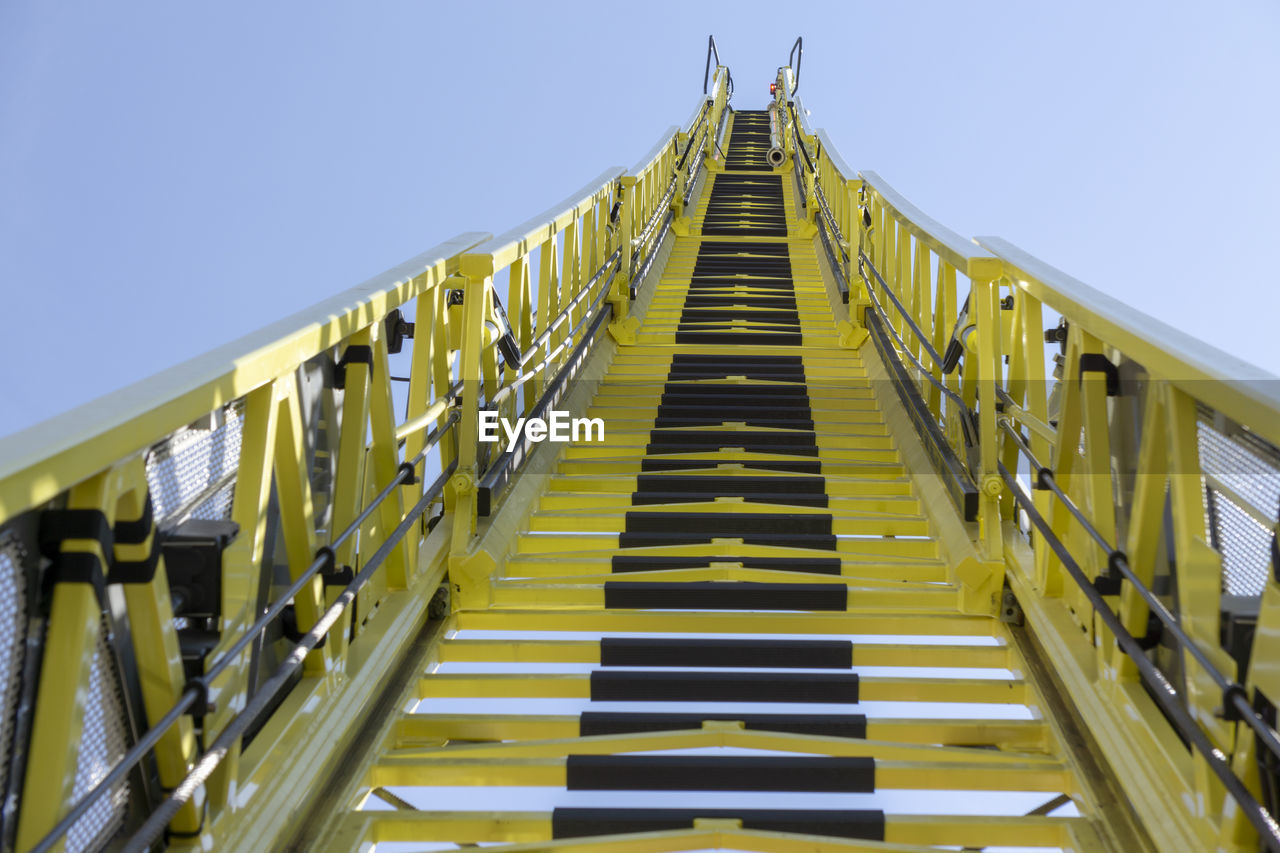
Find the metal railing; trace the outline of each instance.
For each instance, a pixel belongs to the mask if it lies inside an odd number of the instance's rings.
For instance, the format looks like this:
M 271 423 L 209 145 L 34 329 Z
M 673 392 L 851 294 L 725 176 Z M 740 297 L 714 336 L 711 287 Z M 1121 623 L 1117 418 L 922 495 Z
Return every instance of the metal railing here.
M 221 349 L 0 443 L 0 546 L 25 555 L 45 546 L 51 561 L 23 563 L 49 594 L 46 645 L 64 666 L 45 666 L 38 684 L 23 778 L 9 779 L 19 849 L 56 850 L 86 822 L 129 837 L 124 849 L 144 849 L 164 831 L 175 837 L 205 836 L 236 846 L 227 795 L 237 785 L 255 790 L 235 823 L 289 811 L 298 790 L 276 772 L 286 757 L 334 749 L 334 734 L 360 724 L 343 704 L 373 689 L 426 618 L 428 603 L 447 573 L 461 602 L 474 592 L 465 565 L 483 496 L 486 513 L 496 507 L 524 457 L 506 453 L 489 463 L 479 452 L 476 434 L 480 409 L 533 413 L 555 404 L 606 328 L 625 321 L 635 286 L 647 275 L 723 126 L 731 84 L 728 69 L 716 63 L 711 87 L 687 126 L 670 128 L 637 168 L 608 170 L 582 191 L 503 235 L 465 234 L 345 293 Z M 157 528 L 148 491 L 149 449 L 192 431 L 187 426 L 223 416 L 234 403 L 237 442 L 226 469 L 179 491 L 183 517 L 232 489 L 225 521 L 233 532 L 220 557 L 216 613 L 198 620 L 217 640 L 185 675 L 177 657 L 179 632 L 190 630 L 168 590 L 164 533 Z M 105 607 L 128 622 L 132 646 L 116 644 L 142 701 L 126 710 L 132 737 L 113 746 L 108 771 L 76 797 L 79 702 L 101 636 L 85 629 Z M 141 787 L 104 823 L 96 816 L 124 779 L 157 775 L 166 795 Z M 433 505 L 447 511 L 449 523 L 426 522 Z M 268 646 L 278 665 L 256 677 Z M 276 720 L 245 752 L 246 736 Z M 288 571 L 288 582 L 270 586 L 276 567 Z M 505 277 L 506 300 L 495 297 Z
M 1280 680 L 1271 673 L 1280 648 L 1268 627 L 1280 624 L 1280 566 L 1276 565 L 1276 503 L 1280 496 L 1280 380 L 1173 329 L 1065 275 L 1000 238 L 964 239 L 919 210 L 873 172 L 855 172 L 841 159 L 824 131 L 809 128 L 783 68 L 777 98 L 790 107 L 797 185 L 854 322 L 866 325 L 899 384 L 922 401 L 917 426 L 925 445 L 947 443 L 981 492 L 976 540 L 998 561 L 1037 641 L 1052 651 L 1058 675 L 1128 791 L 1153 791 L 1165 810 L 1141 815 L 1156 838 L 1215 846 L 1221 837 L 1280 850 L 1280 785 L 1274 774 L 1280 758 L 1274 715 Z M 940 453 L 933 462 L 942 477 L 954 475 Z M 1171 730 L 1186 747 L 1169 747 Z M 1063 619 L 1078 628 L 1061 634 Z

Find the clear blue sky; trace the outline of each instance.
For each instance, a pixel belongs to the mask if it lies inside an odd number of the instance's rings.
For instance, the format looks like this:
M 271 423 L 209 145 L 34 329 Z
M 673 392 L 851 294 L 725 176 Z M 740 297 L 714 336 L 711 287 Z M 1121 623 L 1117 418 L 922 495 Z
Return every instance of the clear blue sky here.
M 44 2 L 8 0 L 0 11 L 0 434 L 9 433 L 191 357 L 363 280 L 463 230 L 501 231 L 557 200 L 611 164 L 633 164 L 668 125 L 685 120 L 700 92 L 706 34 L 714 32 L 737 83 L 736 106 L 757 107 L 796 34 L 807 44 L 799 94 L 853 167 L 876 170 L 916 204 L 961 233 L 1005 236 L 1054 265 L 1234 354 L 1280 373 L 1275 247 L 1280 229 L 1277 83 L 1280 79 L 1280 7 L 1271 2 L 876 3 L 560 4 Z

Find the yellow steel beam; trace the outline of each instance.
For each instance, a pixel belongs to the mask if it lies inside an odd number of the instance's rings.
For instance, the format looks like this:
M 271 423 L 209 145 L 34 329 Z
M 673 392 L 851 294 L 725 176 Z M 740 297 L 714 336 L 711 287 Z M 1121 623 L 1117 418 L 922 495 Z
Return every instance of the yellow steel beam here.
M 574 674 L 468 674 L 434 673 L 420 680 L 417 694 L 420 699 L 445 698 L 591 698 L 590 677 Z M 1026 684 L 1020 679 L 996 678 L 984 679 L 862 677 L 859 681 L 860 701 L 939 702 L 1007 704 L 1024 705 L 1032 698 Z
M 397 721 L 389 748 L 398 749 L 442 745 L 447 741 L 513 741 L 576 737 L 581 729 L 578 716 L 475 714 L 437 714 L 415 713 L 402 716 Z M 967 745 L 997 745 L 1002 749 L 1028 753 L 1045 752 L 1049 745 L 1048 729 L 1042 720 L 910 719 L 872 718 L 867 723 L 867 739 L 900 743 Z M 725 722 L 733 722 L 734 712 L 724 710 L 721 714 Z

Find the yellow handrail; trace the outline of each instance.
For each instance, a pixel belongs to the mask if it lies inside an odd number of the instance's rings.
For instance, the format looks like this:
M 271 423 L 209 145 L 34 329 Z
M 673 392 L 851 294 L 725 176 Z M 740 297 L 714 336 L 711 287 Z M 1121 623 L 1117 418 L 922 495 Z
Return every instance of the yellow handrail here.
M 311 724 L 338 729 L 351 725 L 350 692 L 367 693 L 406 641 L 454 555 L 467 553 L 475 520 L 476 420 L 481 399 L 529 410 L 579 341 L 589 312 L 602 304 L 625 319 L 630 268 L 619 256 L 651 257 L 666 230 L 653 227 L 668 210 L 675 215 L 713 148 L 726 107 L 728 71 L 721 65 L 690 126 L 669 128 L 636 169 L 610 168 L 572 196 L 499 236 L 465 233 L 344 293 L 205 355 L 0 442 L 0 526 L 30 512 L 33 524 L 60 507 L 102 518 L 106 531 L 145 529 L 145 538 L 101 544 L 69 537 L 55 546 L 64 554 L 90 552 L 110 585 L 119 560 L 156 567 L 146 579 L 124 586 L 146 719 L 173 722 L 152 735 L 162 785 L 176 787 L 200 757 L 191 717 L 175 704 L 195 695 L 183 674 L 158 525 L 175 525 L 175 518 L 152 517 L 155 450 L 196 444 L 220 456 L 200 495 L 234 489 L 229 514 L 239 532 L 221 555 L 218 642 L 205 656 L 220 666 L 208 685 L 202 737 L 231 743 L 222 772 L 208 779 L 204 818 L 193 800 L 174 810 L 171 827 L 183 834 L 218 825 L 236 783 L 260 785 L 266 737 L 241 761 L 238 714 L 251 690 L 249 640 L 260 628 L 260 580 L 278 557 L 267 549 L 269 529 L 277 531 L 295 592 L 288 601 L 300 632 L 310 629 L 330 605 L 326 576 L 349 567 L 365 579 L 346 609 L 305 659 L 302 682 L 284 702 L 282 732 Z M 44 668 L 36 703 L 18 837 L 21 848 L 35 844 L 66 814 L 77 779 L 77 742 L 65 734 L 83 729 L 85 684 L 98 642 L 100 603 L 93 584 L 69 580 L 54 586 L 45 642 L 68 666 Z M 442 499 L 454 522 L 434 527 L 425 523 L 424 479 L 448 483 Z M 390 358 L 409 337 L 407 407 L 398 414 Z M 521 350 L 518 363 L 502 365 L 498 342 L 509 333 Z M 507 327 L 492 295 L 495 277 L 507 276 Z M 266 816 L 279 796 L 267 790 L 250 807 Z
M 489 236 L 470 231 L 438 245 L 346 291 L 216 349 L 8 437 L 0 439 L 0 521 L 45 502 L 123 458 L 140 451 L 213 410 L 297 369 L 300 364 L 386 317 L 388 312 L 420 296 L 456 271 L 460 255 Z
M 999 237 L 964 238 L 918 209 L 873 171 L 853 172 L 823 130 L 812 131 L 797 101 L 795 142 L 817 152 L 799 190 L 832 251 L 828 258 L 850 280 L 856 263 L 873 299 L 850 298 L 851 320 L 882 309 L 901 343 L 896 349 L 937 421 L 947 427 L 949 388 L 976 414 L 979 461 L 970 471 L 985 493 L 979 533 L 988 555 L 1006 563 L 1008 582 L 1042 642 L 1052 646 L 1059 677 L 1069 688 L 1092 730 L 1104 733 L 1115 753 L 1170 738 L 1169 724 L 1140 687 L 1136 662 L 1094 608 L 1098 595 L 1069 581 L 1057 544 L 1068 549 L 1074 566 L 1107 598 L 1128 635 L 1142 639 L 1148 631 L 1150 590 L 1161 573 L 1177 577 L 1171 602 L 1187 644 L 1172 652 L 1186 678 L 1178 699 L 1257 797 L 1255 732 L 1232 720 L 1241 702 L 1223 697 L 1224 682 L 1250 695 L 1280 696 L 1280 671 L 1268 662 L 1280 659 L 1280 566 L 1253 565 L 1258 630 L 1245 648 L 1223 646 L 1225 554 L 1274 548 L 1276 501 L 1240 478 L 1244 469 L 1280 482 L 1280 380 L 1070 277 Z M 1159 764 L 1116 759 L 1126 786 L 1168 788 L 1174 802 L 1206 804 L 1184 817 L 1203 840 L 1230 837 L 1247 846 L 1259 821 L 1222 799 L 1219 777 L 1230 770 L 1219 758 L 1210 774 L 1201 755 L 1158 746 Z M 1008 489 L 1031 457 L 1031 493 L 1020 483 L 1017 503 Z M 1215 513 L 1228 510 L 1258 527 L 1222 522 Z M 1034 509 L 1039 529 L 1027 529 L 1021 505 Z M 779 100 L 789 99 L 789 74 L 779 73 Z M 1045 351 L 1050 339 L 1062 348 L 1050 364 Z M 969 278 L 967 300 L 956 292 L 960 276 Z M 1093 650 L 1067 653 L 1083 637 Z M 1247 657 L 1254 662 L 1247 674 L 1237 664 Z M 963 457 L 957 432 L 951 432 L 954 449 Z M 1062 636 L 1053 625 L 1079 626 Z

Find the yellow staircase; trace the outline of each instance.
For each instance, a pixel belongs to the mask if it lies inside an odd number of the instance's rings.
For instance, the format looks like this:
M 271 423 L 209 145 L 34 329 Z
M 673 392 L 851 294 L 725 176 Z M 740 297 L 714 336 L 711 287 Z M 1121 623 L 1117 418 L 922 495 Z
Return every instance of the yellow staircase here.
M 999 238 L 963 239 L 910 204 L 874 173 L 850 170 L 795 97 L 799 62 L 779 68 L 768 110 L 732 110 L 733 80 L 711 41 L 698 109 L 630 170 L 614 166 L 562 204 L 499 237 L 467 232 L 349 291 L 213 353 L 0 443 L 0 851 L 239 850 L 425 851 L 496 845 L 501 851 L 608 851 L 1279 850 L 1280 559 L 1275 518 L 1280 486 L 1280 383 L 1075 281 Z M 485 435 L 487 420 L 550 419 L 560 410 L 581 419 L 567 442 Z
M 618 350 L 586 413 L 604 422 L 606 440 L 569 443 L 492 585 L 490 607 L 457 611 L 417 669 L 419 677 L 370 762 L 355 775 L 346 806 L 361 806 L 308 841 L 346 851 L 359 839 L 465 843 L 519 843 L 648 832 L 643 840 L 593 839 L 594 844 L 656 850 L 727 846 L 762 849 L 862 849 L 854 840 L 887 841 L 893 850 L 947 844 L 973 849 L 1010 845 L 1081 850 L 1120 846 L 1049 714 L 1008 631 L 995 616 L 965 616 L 932 527 L 858 350 L 841 349 L 813 238 L 781 173 L 767 167 L 760 153 L 736 158 L 756 171 L 720 170 L 709 176 L 686 237 L 677 237 L 632 345 Z M 746 147 L 762 113 L 737 112 L 728 122 L 726 157 Z M 504 809 L 513 788 L 554 788 L 550 810 Z

